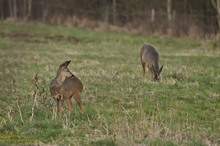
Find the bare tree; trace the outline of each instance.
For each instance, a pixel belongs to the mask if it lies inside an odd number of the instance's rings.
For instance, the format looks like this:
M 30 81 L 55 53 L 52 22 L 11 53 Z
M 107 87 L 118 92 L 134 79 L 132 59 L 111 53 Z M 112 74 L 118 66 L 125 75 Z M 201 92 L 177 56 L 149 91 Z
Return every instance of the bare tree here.
M 21 3 L 18 4 L 19 8 L 19 13 L 20 15 L 18 16 L 24 20 L 28 20 L 30 18 L 32 9 L 32 0 L 21 0 L 19 2 Z
M 116 12 L 117 14 L 116 5 L 116 0 L 113 0 L 112 8 L 113 10 L 113 24 L 116 24 Z
M 25 14 L 24 19 L 26 20 L 30 18 L 32 9 L 32 0 L 24 0 L 24 4 L 26 9 L 25 10 Z
M 4 15 L 3 4 L 3 0 L 0 0 L 0 19 L 3 19 Z
M 50 10 L 49 4 L 47 0 L 43 0 L 42 3 L 43 11 L 42 18 L 43 22 L 46 22 L 48 17 L 48 14 Z
M 15 18 L 17 18 L 17 1 L 15 0 L 9 0 L 9 5 L 10 17 Z
M 167 0 L 167 11 L 168 25 L 168 35 L 171 36 L 172 34 L 172 8 L 171 10 L 172 6 L 172 0 Z
M 211 1 L 215 9 L 216 9 L 217 12 L 217 21 L 218 21 L 218 35 L 220 35 L 220 0 L 211 0 Z M 220 37 L 220 36 L 219 37 Z

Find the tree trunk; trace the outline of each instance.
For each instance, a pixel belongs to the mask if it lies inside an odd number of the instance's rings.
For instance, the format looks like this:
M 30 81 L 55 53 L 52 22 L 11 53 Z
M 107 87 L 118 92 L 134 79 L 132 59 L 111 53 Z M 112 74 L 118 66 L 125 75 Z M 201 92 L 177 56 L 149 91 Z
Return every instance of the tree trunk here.
M 13 8 L 14 18 L 17 18 L 17 0 L 13 0 Z
M 23 11 L 21 12 L 22 14 L 22 19 L 26 20 L 26 16 L 27 8 L 27 0 L 22 0 L 23 4 L 22 2 L 22 6 L 23 8 L 19 11 Z
M 217 15 L 218 27 L 217 37 L 220 38 L 220 0 L 211 0 L 212 3 L 217 12 Z
M 116 12 L 117 14 L 116 5 L 116 0 L 113 0 L 113 6 L 112 4 L 113 14 L 113 23 L 115 26 L 116 22 Z
M 23 0 L 23 9 L 21 10 L 23 15 L 24 16 L 22 16 L 25 21 L 27 21 L 31 15 L 32 7 L 32 0 Z
M 4 16 L 3 4 L 3 0 L 0 0 L 0 19 L 3 20 Z
M 32 8 L 32 0 L 28 0 L 28 5 L 27 18 L 28 20 L 31 16 Z
M 48 21 L 47 19 L 48 15 L 48 13 L 49 9 L 48 11 L 49 8 L 47 0 L 43 0 L 42 5 L 43 13 L 42 18 L 44 23 Z
M 105 29 L 108 27 L 109 21 L 109 6 L 106 6 L 105 12 L 104 15 L 104 24 L 105 26 L 104 25 Z
M 17 16 L 17 1 L 15 0 L 9 0 L 9 9 L 10 17 L 15 18 L 16 20 Z
M 172 9 L 171 8 L 172 4 L 172 0 L 167 0 L 167 12 L 168 24 L 168 28 L 167 32 L 170 37 L 172 34 Z
M 10 17 L 13 17 L 13 11 L 12 0 L 8 0 L 9 2 L 9 13 Z

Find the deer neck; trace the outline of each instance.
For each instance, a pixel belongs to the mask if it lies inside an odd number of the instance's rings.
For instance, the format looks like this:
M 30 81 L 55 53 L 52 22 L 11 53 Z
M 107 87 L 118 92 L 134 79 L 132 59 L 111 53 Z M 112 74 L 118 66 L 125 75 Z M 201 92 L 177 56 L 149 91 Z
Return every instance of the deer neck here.
M 159 71 L 159 65 L 157 61 L 156 61 L 153 63 L 155 71 Z
M 57 75 L 56 78 L 56 82 L 57 86 L 61 86 L 63 83 L 65 79 L 65 78 L 60 75 Z

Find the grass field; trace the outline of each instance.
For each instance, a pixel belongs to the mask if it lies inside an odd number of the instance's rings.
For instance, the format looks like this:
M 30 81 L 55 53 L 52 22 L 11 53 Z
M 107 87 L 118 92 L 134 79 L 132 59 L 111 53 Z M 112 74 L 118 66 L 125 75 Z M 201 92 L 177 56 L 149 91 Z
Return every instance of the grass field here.
M 54 144 L 61 145 L 65 144 L 78 145 L 111 146 L 136 145 L 140 146 L 147 145 L 163 145 L 167 146 L 174 145 L 192 146 L 197 145 L 220 145 L 220 42 L 212 40 L 175 39 L 153 36 L 145 36 L 72 28 L 30 23 L 18 23 L 0 22 L 0 141 L 0 145 L 13 145 Z M 74 100 L 74 111 L 70 113 L 66 107 L 61 115 L 56 115 L 55 102 L 50 96 L 49 87 L 50 82 L 55 76 L 59 65 L 66 60 L 72 60 L 69 68 L 84 84 L 82 99 L 84 109 L 82 113 Z M 142 69 L 140 64 L 139 53 L 140 47 L 146 43 L 150 43 L 157 47 L 160 54 L 160 64 L 164 65 L 161 82 L 150 82 L 148 74 L 142 79 Z

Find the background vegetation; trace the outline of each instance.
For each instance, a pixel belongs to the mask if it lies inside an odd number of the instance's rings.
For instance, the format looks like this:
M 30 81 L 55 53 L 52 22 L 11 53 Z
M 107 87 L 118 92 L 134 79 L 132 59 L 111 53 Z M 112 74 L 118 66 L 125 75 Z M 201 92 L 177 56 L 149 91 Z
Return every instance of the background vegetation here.
M 25 0 L 0 0 L 0 18 L 3 20 L 7 20 L 38 21 L 51 24 L 71 26 L 75 26 L 85 28 L 100 28 L 106 30 L 118 31 L 152 35 L 165 35 L 179 37 L 206 38 L 220 38 L 220 0 L 156 0 L 153 1 L 147 0 L 79 0 Z
M 186 145 L 220 145 L 220 127 L 220 61 L 219 41 L 203 40 L 180 39 L 146 36 L 122 33 L 118 33 L 75 28 L 71 28 L 33 23 L 21 23 L 0 22 L 1 31 L 0 50 L 0 144 L 27 145 L 61 144 L 84 145 Z M 80 113 L 75 101 L 75 110 L 71 113 L 66 109 L 60 116 L 55 113 L 55 104 L 49 93 L 49 83 L 55 76 L 59 64 L 68 59 L 73 60 L 69 67 L 77 77 L 81 79 L 85 87 L 82 97 L 84 111 Z M 161 82 L 150 82 L 148 75 L 143 79 L 139 56 L 139 49 L 145 43 L 150 43 L 155 45 L 160 53 L 160 64 L 164 66 Z

